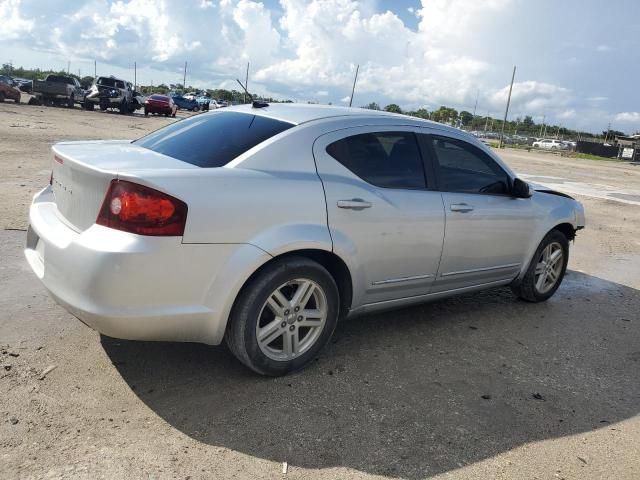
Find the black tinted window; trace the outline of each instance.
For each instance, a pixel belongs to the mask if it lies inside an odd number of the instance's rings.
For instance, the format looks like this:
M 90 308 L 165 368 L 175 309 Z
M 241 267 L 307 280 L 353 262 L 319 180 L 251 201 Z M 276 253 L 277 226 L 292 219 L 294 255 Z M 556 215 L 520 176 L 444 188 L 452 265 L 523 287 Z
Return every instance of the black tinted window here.
M 376 186 L 388 188 L 405 188 L 414 189 L 426 187 L 424 170 L 415 135 L 407 132 L 381 132 L 379 133 L 369 133 L 356 135 L 342 139 L 331 144 L 327 147 L 326 152 L 355 174 L 364 180 Z
M 197 116 L 177 122 L 154 132 L 134 142 L 138 145 L 200 167 L 222 167 L 243 153 L 271 137 L 294 126 L 293 124 L 251 114 L 235 112 L 216 112 Z
M 114 87 L 115 85 L 115 79 L 107 78 L 103 77 L 99 77 L 96 83 L 103 86 Z
M 508 193 L 508 177 L 505 171 L 492 159 L 474 146 L 462 141 L 434 137 L 431 141 L 435 152 L 438 170 L 438 175 L 441 189 L 447 191 L 475 193 L 483 193 L 504 194 Z

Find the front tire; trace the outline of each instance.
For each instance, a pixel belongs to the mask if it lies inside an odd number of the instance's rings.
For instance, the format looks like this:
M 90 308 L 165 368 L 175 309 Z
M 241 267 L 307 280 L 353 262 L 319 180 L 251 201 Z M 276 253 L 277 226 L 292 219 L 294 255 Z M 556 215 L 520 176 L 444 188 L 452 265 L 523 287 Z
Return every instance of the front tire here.
M 268 265 L 245 286 L 237 298 L 231 313 L 225 339 L 231 351 L 241 362 L 254 371 L 263 375 L 280 376 L 302 368 L 312 361 L 331 337 L 338 321 L 340 297 L 335 281 L 329 272 L 320 264 L 302 257 L 290 257 Z
M 569 255 L 569 241 L 563 233 L 557 230 L 551 230 L 544 238 L 538 247 L 523 279 L 517 284 L 511 286 L 513 293 L 523 300 L 536 303 L 548 300 L 560 286 L 566 271 Z

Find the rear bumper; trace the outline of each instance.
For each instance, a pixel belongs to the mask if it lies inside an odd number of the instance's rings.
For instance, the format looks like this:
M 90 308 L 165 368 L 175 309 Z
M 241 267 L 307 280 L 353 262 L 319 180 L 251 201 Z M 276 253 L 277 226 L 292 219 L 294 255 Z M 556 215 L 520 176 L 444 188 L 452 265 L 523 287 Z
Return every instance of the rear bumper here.
M 144 109 L 150 113 L 169 114 L 173 114 L 173 109 L 169 106 L 159 106 L 149 105 L 145 104 Z
M 99 332 L 114 337 L 135 340 L 191 341 L 217 345 L 222 340 L 229 310 L 235 296 L 233 285 L 242 279 L 229 278 L 229 291 L 221 290 L 229 259 L 251 246 L 227 244 L 183 244 L 180 237 L 149 237 L 132 234 L 94 225 L 81 233 L 74 231 L 60 218 L 50 188 L 46 188 L 34 197 L 30 210 L 30 222 L 25 253 L 29 265 L 57 301 L 83 322 Z M 257 250 L 251 253 L 260 257 L 264 252 Z

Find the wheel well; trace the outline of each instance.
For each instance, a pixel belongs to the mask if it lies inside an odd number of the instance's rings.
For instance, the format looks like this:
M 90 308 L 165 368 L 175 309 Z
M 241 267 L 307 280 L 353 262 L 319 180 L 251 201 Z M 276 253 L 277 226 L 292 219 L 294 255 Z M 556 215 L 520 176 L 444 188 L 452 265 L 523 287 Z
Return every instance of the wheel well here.
M 574 239 L 576 235 L 576 231 L 574 227 L 570 224 L 568 223 L 563 223 L 554 227 L 553 230 L 557 230 L 564 234 L 569 241 L 570 239 L 570 241 Z
M 314 261 L 322 265 L 333 277 L 337 285 L 340 296 L 340 318 L 345 317 L 351 307 L 353 292 L 351 275 L 347 266 L 342 259 L 332 252 L 322 250 L 310 249 L 291 251 L 280 255 L 273 258 L 261 266 L 248 278 L 242 288 L 246 285 L 258 274 L 269 265 L 275 261 L 279 261 L 288 257 L 304 257 Z

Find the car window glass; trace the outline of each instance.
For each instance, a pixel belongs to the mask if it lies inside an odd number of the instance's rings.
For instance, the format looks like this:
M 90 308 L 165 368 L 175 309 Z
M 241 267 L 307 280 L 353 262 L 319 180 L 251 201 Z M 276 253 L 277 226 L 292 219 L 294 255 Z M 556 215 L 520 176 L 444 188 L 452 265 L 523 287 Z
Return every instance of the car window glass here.
M 337 141 L 326 147 L 327 153 L 356 175 L 372 185 L 387 188 L 402 188 L 413 189 L 426 188 L 426 184 L 423 164 L 415 135 L 408 132 L 379 132 L 354 135 Z
M 222 167 L 246 151 L 268 139 L 294 126 L 293 124 L 261 116 L 237 112 L 216 112 L 192 117 L 172 124 L 154 132 L 133 142 L 134 144 L 200 167 Z
M 462 141 L 433 136 L 431 140 L 436 159 L 440 188 L 445 191 L 476 193 L 503 194 L 508 193 L 508 187 L 509 183 L 507 173 L 492 159 L 474 146 Z

